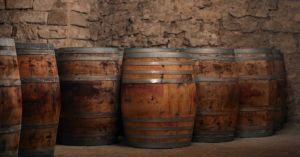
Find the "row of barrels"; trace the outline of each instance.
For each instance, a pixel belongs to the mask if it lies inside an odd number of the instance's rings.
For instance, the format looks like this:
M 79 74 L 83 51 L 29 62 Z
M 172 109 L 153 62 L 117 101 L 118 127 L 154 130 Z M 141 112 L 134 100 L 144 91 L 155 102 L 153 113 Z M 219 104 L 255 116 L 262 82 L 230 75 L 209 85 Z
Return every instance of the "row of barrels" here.
M 45 44 L 20 44 L 15 45 L 13 39 L 0 39 L 0 48 L 0 156 L 11 157 L 20 156 L 43 157 L 53 156 L 54 148 L 57 139 L 57 143 L 69 145 L 94 145 L 113 144 L 117 139 L 117 135 L 123 130 L 128 143 L 133 146 L 147 148 L 170 148 L 186 146 L 190 144 L 191 140 L 202 142 L 221 142 L 233 140 L 236 135 L 240 137 L 257 137 L 271 135 L 282 127 L 286 112 L 285 101 L 285 75 L 283 58 L 280 52 L 269 49 L 240 49 L 236 50 L 228 49 L 169 49 L 147 48 L 126 49 L 123 61 L 123 52 L 115 48 L 65 48 L 57 50 L 56 57 L 53 45 Z

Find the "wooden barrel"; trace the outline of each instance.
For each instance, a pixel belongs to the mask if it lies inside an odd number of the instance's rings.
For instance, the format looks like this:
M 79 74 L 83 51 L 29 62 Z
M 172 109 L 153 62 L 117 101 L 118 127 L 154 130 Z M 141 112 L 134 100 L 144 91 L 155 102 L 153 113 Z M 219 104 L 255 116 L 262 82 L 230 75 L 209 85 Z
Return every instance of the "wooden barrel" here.
M 272 49 L 260 48 L 262 49 L 236 49 L 235 52 L 238 70 L 239 80 L 239 88 L 240 94 L 239 98 L 240 108 L 238 122 L 237 135 L 240 137 L 258 137 L 269 136 L 273 134 L 274 122 L 274 110 L 276 101 L 276 82 L 274 78 L 273 64 L 272 53 Z
M 59 128 L 58 139 L 58 143 L 68 145 L 88 145 L 86 146 L 111 144 L 116 141 L 117 133 L 118 98 L 119 92 L 120 68 L 123 53 L 115 48 L 63 48 L 58 51 L 57 55 L 59 72 L 60 76 L 62 96 L 62 109 Z
M 235 67 L 234 50 L 232 49 L 204 48 L 193 48 L 184 50 L 184 52 L 190 53 L 193 58 L 197 60 L 195 64 L 194 71 L 197 90 L 197 110 L 193 140 L 197 142 L 224 142 L 233 140 L 236 126 L 238 111 L 238 85 Z
M 284 123 L 286 118 L 286 113 L 287 109 L 286 102 L 287 93 L 286 88 L 286 74 L 284 61 L 283 54 L 278 49 L 274 49 L 273 51 L 274 67 L 274 72 L 277 86 L 277 90 L 275 111 L 275 122 L 274 126 L 275 130 L 279 130 L 282 129 Z
M 54 147 L 56 143 L 57 127 L 58 127 L 60 111 L 60 89 L 55 55 L 53 46 L 48 44 L 17 43 L 16 46 L 21 79 L 22 85 L 23 107 L 22 126 L 19 155 L 21 157 L 54 157 Z
M 0 157 L 17 157 L 18 155 L 19 140 L 21 127 L 22 110 L 22 106 L 21 85 L 19 72 L 17 58 L 15 50 L 15 44 L 13 39 L 0 38 Z
M 121 104 L 125 135 L 128 142 L 131 146 L 145 148 L 170 148 L 181 147 L 190 145 L 194 125 L 194 121 L 196 109 L 195 98 L 195 85 L 192 80 L 193 64 L 189 55 L 181 53 L 174 49 L 142 48 L 126 49 L 124 58 L 122 82 L 121 97 Z

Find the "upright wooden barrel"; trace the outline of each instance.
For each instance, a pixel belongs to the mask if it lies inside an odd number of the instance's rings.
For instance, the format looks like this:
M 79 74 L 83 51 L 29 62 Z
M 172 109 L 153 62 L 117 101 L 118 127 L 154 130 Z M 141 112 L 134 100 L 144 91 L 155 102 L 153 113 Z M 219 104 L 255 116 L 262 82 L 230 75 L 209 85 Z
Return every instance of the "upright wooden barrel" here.
M 269 136 L 273 134 L 274 122 L 274 112 L 276 101 L 276 82 L 274 78 L 273 63 L 272 53 L 272 49 L 260 48 L 262 49 L 236 49 L 235 52 L 237 63 L 239 79 L 239 87 L 240 95 L 239 99 L 240 107 L 238 123 L 237 134 L 240 137 L 258 137 Z
M 286 89 L 286 74 L 284 61 L 283 54 L 278 49 L 274 49 L 273 52 L 274 70 L 275 80 L 276 78 L 277 90 L 275 112 L 275 122 L 274 126 L 275 130 L 281 130 L 285 121 L 287 108 L 286 103 L 286 96 L 287 98 Z
M 62 48 L 57 54 L 59 72 L 60 76 L 62 96 L 62 109 L 59 128 L 58 139 L 58 143 L 68 145 L 100 145 L 111 144 L 115 142 L 117 135 L 117 117 L 119 88 L 120 68 L 122 57 L 122 52 L 115 48 Z
M 17 58 L 15 50 L 15 43 L 13 39 L 0 38 L 0 157 L 17 157 L 18 155 L 19 140 L 21 127 L 22 110 L 22 106 L 21 85 L 19 72 Z
M 195 66 L 195 78 L 197 90 L 197 115 L 195 125 L 193 140 L 197 142 L 224 142 L 233 140 L 236 126 L 238 111 L 238 84 L 235 65 L 234 50 L 232 49 L 204 48 L 196 48 L 192 49 L 187 49 L 183 51 L 191 54 L 193 58 L 197 60 Z
M 22 84 L 23 106 L 22 126 L 19 155 L 21 157 L 54 157 L 54 147 L 56 143 L 57 127 L 58 127 L 60 111 L 60 91 L 57 67 L 53 45 L 46 44 L 17 43 L 16 45 L 21 79 Z
M 125 135 L 128 142 L 131 146 L 145 148 L 171 148 L 187 146 L 191 143 L 196 108 L 195 101 L 195 85 L 192 80 L 193 64 L 189 55 L 184 53 L 181 53 L 174 49 L 144 48 L 136 48 L 134 49 L 126 49 L 124 58 L 122 82 L 121 97 L 121 104 Z

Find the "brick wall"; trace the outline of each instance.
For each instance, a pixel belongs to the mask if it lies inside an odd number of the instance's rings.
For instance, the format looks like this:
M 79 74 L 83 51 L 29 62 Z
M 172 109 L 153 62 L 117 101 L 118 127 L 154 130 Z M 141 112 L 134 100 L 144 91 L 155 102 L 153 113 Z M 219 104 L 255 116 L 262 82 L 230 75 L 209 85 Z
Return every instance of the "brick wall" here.
M 239 48 L 250 47 L 265 47 L 280 48 L 284 54 L 288 72 L 289 96 L 288 101 L 290 110 L 289 115 L 292 122 L 300 124 L 300 11 L 300 0 L 187 0 L 0 0 L 0 36 L 14 37 L 17 41 L 47 42 L 54 43 L 57 47 L 76 46 L 99 46 L 144 47 L 235 47 Z

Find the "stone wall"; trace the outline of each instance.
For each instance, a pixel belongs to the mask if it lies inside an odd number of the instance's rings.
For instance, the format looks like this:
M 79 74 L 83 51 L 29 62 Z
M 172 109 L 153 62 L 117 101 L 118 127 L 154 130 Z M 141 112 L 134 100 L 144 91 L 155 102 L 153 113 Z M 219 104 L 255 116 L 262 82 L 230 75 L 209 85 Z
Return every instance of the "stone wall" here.
M 280 48 L 285 56 L 285 61 L 288 74 L 288 88 L 289 96 L 288 100 L 290 120 L 300 124 L 300 0 L 198 0 L 121 0 L 105 1 L 101 0 L 99 4 L 101 14 L 100 25 L 98 29 L 98 36 L 97 45 L 103 46 L 142 47 L 233 47 L 238 48 L 261 47 Z
M 54 43 L 57 47 L 78 46 L 103 46 L 126 47 L 234 47 L 238 48 L 255 47 L 263 47 L 280 48 L 285 56 L 286 65 L 288 72 L 289 96 L 288 100 L 289 106 L 289 113 L 291 121 L 300 124 L 300 63 L 300 19 L 300 0 L 187 0 L 0 0 L 0 36 L 13 37 L 18 41 L 25 41 Z
M 92 46 L 93 42 L 90 31 L 90 26 L 95 25 L 92 23 L 98 23 L 98 21 L 93 18 L 91 12 L 94 7 L 97 7 L 97 0 L 0 0 L 0 37 L 13 37 L 16 41 L 21 42 L 25 41 L 47 43 L 53 43 L 56 47 L 79 46 Z

